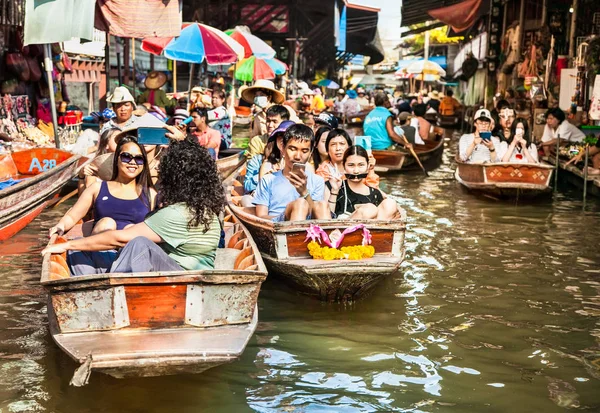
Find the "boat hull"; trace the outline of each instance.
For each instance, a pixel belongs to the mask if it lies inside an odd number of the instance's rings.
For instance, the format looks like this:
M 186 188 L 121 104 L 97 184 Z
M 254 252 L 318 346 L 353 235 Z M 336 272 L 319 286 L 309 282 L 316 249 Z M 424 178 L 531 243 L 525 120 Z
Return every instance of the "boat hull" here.
M 243 149 L 241 151 L 225 157 L 218 159 L 216 162 L 218 170 L 222 179 L 226 178 L 243 164 L 244 164 L 246 160 L 245 155 Z
M 373 150 L 373 155 L 376 161 L 375 170 L 378 173 L 383 173 L 415 170 L 420 168 L 414 157 L 409 153 L 398 150 Z M 443 138 L 440 136 L 434 141 L 428 142 L 425 146 L 421 145 L 414 145 L 415 151 L 421 162 L 425 166 L 433 166 L 441 161 L 441 157 L 443 152 L 444 144 Z
M 385 277 L 397 271 L 404 258 L 404 243 L 406 216 L 405 210 L 401 210 L 401 216 L 396 220 L 389 221 L 369 220 L 317 220 L 275 223 L 257 217 L 250 209 L 237 206 L 239 184 L 234 184 L 239 171 L 230 178 L 228 193 L 228 198 L 232 211 L 247 227 L 256 243 L 269 270 L 276 276 L 299 292 L 306 294 L 324 301 L 337 302 L 355 300 L 371 289 Z M 359 260 L 335 260 L 313 259 L 308 252 L 306 236 L 307 230 L 311 224 L 319 227 L 329 234 L 336 230 L 341 231 L 363 223 L 371 235 L 371 244 L 375 250 L 374 258 Z M 340 247 L 361 245 L 363 238 L 360 230 L 345 235 Z
M 258 318 L 257 301 L 261 285 L 268 273 L 256 246 L 246 228 L 229 212 L 224 221 L 225 247 L 217 250 L 214 270 L 95 274 L 75 277 L 70 276 L 65 254 L 46 254 L 43 259 L 41 283 L 48 292 L 48 315 L 50 332 L 57 345 L 74 360 L 82 364 L 81 369 L 102 372 L 118 378 L 135 376 L 142 377 L 188 373 L 198 373 L 218 365 L 231 362 L 239 358 L 256 328 Z M 77 226 L 63 238 L 52 237 L 50 244 L 81 235 L 81 226 Z
M 0 241 L 4 241 L 10 238 L 24 228 L 41 213 L 50 199 L 58 194 L 65 185 L 76 175 L 80 156 L 71 154 L 67 152 L 48 148 L 32 150 L 13 154 L 15 168 L 14 177 L 28 177 L 24 181 L 0 191 Z M 57 164 L 52 168 L 34 175 L 27 175 L 29 165 L 37 164 L 41 165 L 49 160 L 54 160 Z
M 554 169 L 546 165 L 521 163 L 517 164 L 502 163 L 474 164 L 464 163 L 457 160 L 457 169 L 455 173 L 456 180 L 467 189 L 496 197 L 513 198 L 519 197 L 526 198 L 536 197 L 551 193 L 550 181 Z

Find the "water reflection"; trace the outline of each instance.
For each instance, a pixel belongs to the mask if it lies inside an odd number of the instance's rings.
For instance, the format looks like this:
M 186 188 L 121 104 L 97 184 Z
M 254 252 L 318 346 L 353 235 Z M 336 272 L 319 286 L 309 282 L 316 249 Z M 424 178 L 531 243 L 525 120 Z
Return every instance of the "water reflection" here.
M 209 412 L 251 411 L 354 412 L 374 411 L 449 412 L 480 411 L 561 411 L 566 408 L 599 412 L 600 348 L 600 296 L 598 238 L 600 203 L 589 201 L 584 213 L 579 193 L 562 190 L 546 202 L 529 204 L 488 200 L 465 193 L 453 180 L 452 152 L 445 155 L 443 164 L 425 179 L 418 173 L 383 178 L 382 189 L 396 198 L 408 212 L 407 255 L 399 273 L 385 280 L 365 300 L 345 305 L 324 304 L 298 295 L 271 279 L 266 283 L 259 299 L 260 326 L 239 362 L 210 370 L 202 375 L 144 379 L 118 380 L 95 373 L 87 387 L 76 389 L 67 386 L 75 366 L 52 342 L 46 327 L 45 295 L 38 285 L 40 260 L 37 254 L 48 228 L 66 209 L 47 211 L 27 229 L 0 250 L 0 412 L 34 411 Z

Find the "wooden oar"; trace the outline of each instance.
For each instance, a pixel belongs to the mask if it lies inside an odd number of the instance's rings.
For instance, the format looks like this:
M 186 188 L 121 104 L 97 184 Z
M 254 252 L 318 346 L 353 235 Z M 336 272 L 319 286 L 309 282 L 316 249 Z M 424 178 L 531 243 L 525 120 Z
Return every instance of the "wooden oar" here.
M 427 178 L 428 174 L 414 150 L 413 147 L 409 147 L 411 148 L 409 149 L 411 153 L 420 167 L 424 173 L 425 177 L 426 176 Z
M 76 195 L 77 195 L 78 191 L 78 189 L 76 189 L 71 192 L 60 198 L 56 198 L 56 199 L 50 201 L 47 206 L 50 207 L 55 208 L 62 203 Z

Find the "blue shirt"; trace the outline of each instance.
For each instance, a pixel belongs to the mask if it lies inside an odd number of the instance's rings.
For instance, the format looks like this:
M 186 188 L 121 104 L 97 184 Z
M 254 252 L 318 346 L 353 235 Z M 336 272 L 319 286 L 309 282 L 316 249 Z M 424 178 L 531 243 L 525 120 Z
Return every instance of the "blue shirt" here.
M 386 127 L 387 119 L 392 115 L 390 111 L 384 107 L 377 107 L 369 113 L 365 118 L 363 127 L 365 136 L 371 136 L 372 148 L 374 150 L 381 150 L 386 149 L 394 143 L 389 136 Z
M 256 205 L 263 205 L 268 206 L 268 216 L 279 216 L 285 212 L 287 205 L 300 197 L 300 195 L 285 176 L 284 178 L 282 170 L 271 174 L 265 175 L 259 183 L 255 193 L 253 203 Z M 324 179 L 313 173 L 307 171 L 307 188 L 313 201 L 322 201 L 324 196 Z
M 245 193 L 250 193 L 254 191 L 257 187 L 258 183 L 260 169 L 263 162 L 263 155 L 259 154 L 254 156 L 247 162 L 246 169 L 246 173 L 244 181 L 244 187 Z

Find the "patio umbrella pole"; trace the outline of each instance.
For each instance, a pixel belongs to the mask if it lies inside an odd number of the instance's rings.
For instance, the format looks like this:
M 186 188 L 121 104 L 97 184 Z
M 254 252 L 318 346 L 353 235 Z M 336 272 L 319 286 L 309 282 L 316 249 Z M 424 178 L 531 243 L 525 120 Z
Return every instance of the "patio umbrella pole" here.
M 131 39 L 132 60 L 132 74 L 133 92 L 133 96 L 135 100 L 136 98 L 136 76 L 135 55 L 135 38 Z
M 190 63 L 189 81 L 188 84 L 188 101 L 191 106 L 191 93 L 193 82 L 194 68 L 195 64 L 194 63 Z
M 55 143 L 56 148 L 60 150 L 60 140 L 58 132 L 57 113 L 56 108 L 56 104 L 55 100 L 53 79 L 52 77 L 53 67 L 50 44 L 43 44 L 44 54 L 44 66 L 46 73 L 50 99 L 51 110 L 53 127 Z
M 173 91 L 176 95 L 177 91 L 177 61 L 175 60 L 173 60 Z

